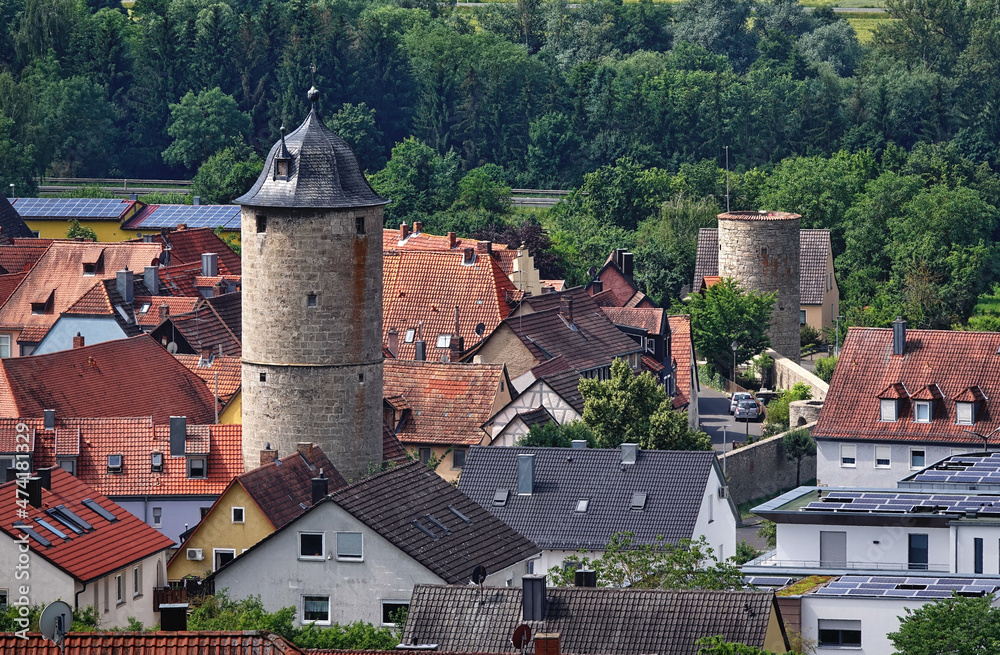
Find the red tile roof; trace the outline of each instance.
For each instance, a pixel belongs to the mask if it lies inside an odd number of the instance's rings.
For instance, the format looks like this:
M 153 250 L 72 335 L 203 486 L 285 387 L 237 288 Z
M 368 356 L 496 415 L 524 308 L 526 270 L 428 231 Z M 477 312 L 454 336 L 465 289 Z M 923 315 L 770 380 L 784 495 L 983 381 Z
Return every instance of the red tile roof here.
M 38 356 L 0 359 L 0 416 L 42 416 L 42 409 L 55 409 L 58 416 L 91 417 L 114 417 L 136 415 L 152 415 L 155 423 L 166 423 L 171 415 L 186 415 L 191 423 L 206 424 L 214 421 L 216 399 L 203 380 L 191 372 L 146 334 Z
M 239 357 L 242 351 L 241 342 L 241 293 L 236 292 L 201 300 L 192 312 L 184 314 L 172 315 L 168 317 L 169 325 L 154 331 L 154 336 L 168 336 L 173 341 L 175 332 L 180 334 L 195 351 L 200 352 L 207 349 L 216 354 Z
M 661 308 L 646 307 L 642 308 L 602 307 L 603 311 L 614 324 L 632 327 L 642 330 L 649 334 L 655 335 L 663 333 L 665 311 Z
M 47 546 L 32 538 L 30 542 L 32 554 L 43 558 L 81 582 L 91 581 L 129 564 L 139 561 L 172 546 L 172 541 L 129 512 L 67 472 L 58 467 L 51 470 L 51 489 L 42 489 L 42 508 L 38 509 L 28 506 L 28 517 L 19 516 L 19 506 L 12 501 L 0 505 L 0 530 L 16 540 L 24 534 L 16 525 L 24 524 L 51 543 Z M 91 525 L 91 529 L 80 526 L 80 535 L 47 514 L 46 510 L 63 507 Z M 116 520 L 108 521 L 84 503 L 85 499 L 90 499 L 113 515 Z M 0 485 L 0 495 L 6 498 L 14 498 L 16 481 Z M 38 523 L 39 518 L 66 535 L 65 539 Z
M 7 273 L 14 273 L 25 272 L 35 265 L 49 247 L 52 241 L 39 239 L 16 239 L 14 245 L 0 245 L 0 268 Z
M 464 338 L 466 350 L 480 342 L 474 331 L 478 323 L 484 323 L 484 336 L 489 335 L 511 311 L 511 303 L 519 297 L 519 293 L 494 258 L 479 253 L 473 265 L 463 265 L 463 252 L 418 251 L 386 251 L 384 260 L 383 343 L 388 343 L 387 333 L 394 328 L 399 334 L 398 358 L 413 360 L 415 344 L 406 342 L 406 330 L 417 329 L 421 320 L 423 337 L 427 344 L 427 358 L 436 360 L 447 350 L 435 348 L 439 334 L 453 334 L 455 328 L 455 307 L 459 306 L 459 333 Z
M 190 370 L 204 380 L 209 389 L 214 393 L 218 382 L 218 396 L 223 403 L 227 403 L 241 386 L 241 361 L 240 357 L 224 356 L 214 356 L 206 363 L 200 355 L 182 354 L 174 354 L 176 358 Z
M 904 355 L 893 355 L 893 330 L 877 328 L 850 328 L 830 385 L 828 395 L 813 433 L 816 438 L 933 443 L 979 444 L 982 440 L 964 431 L 970 429 L 985 435 L 1000 426 L 1000 412 L 992 407 L 992 400 L 1000 398 L 1000 333 L 924 330 L 907 330 Z M 963 396 L 971 387 L 978 387 L 987 399 L 977 414 L 975 426 L 955 425 L 955 401 Z M 913 422 L 912 398 L 930 398 L 940 392 L 930 423 Z M 894 422 L 880 420 L 880 398 L 901 398 L 899 419 Z
M 165 240 L 162 232 L 153 236 L 153 241 L 162 247 L 165 242 L 169 243 L 171 252 L 170 257 L 170 265 L 198 263 L 200 268 L 202 253 L 216 253 L 218 257 L 218 268 L 221 275 L 241 276 L 241 258 L 222 239 L 217 236 L 211 228 L 193 228 L 180 230 L 174 229 L 170 230 Z M 136 239 L 131 242 L 143 242 L 143 239 Z
M 26 272 L 19 272 L 21 273 L 0 274 L 0 305 L 6 302 L 8 298 L 12 295 L 14 291 L 26 276 Z
M 63 312 L 70 314 L 99 315 L 110 315 L 114 312 L 114 308 L 109 297 L 103 280 L 97 282 L 75 302 Z
M 30 327 L 31 342 L 39 341 L 62 313 L 93 287 L 96 281 L 115 277 L 117 271 L 125 269 L 139 271 L 156 260 L 159 248 L 158 244 L 53 242 L 0 309 L 0 327 L 9 330 L 22 330 Z M 31 304 L 38 294 L 47 295 L 52 292 L 52 310 L 44 314 L 32 314 Z M 101 261 L 96 273 L 84 275 L 84 260 Z M 18 340 L 27 344 L 26 334 L 22 334 Z
M 691 328 L 690 317 L 686 315 L 667 315 L 667 320 L 671 335 L 671 355 L 677 363 L 676 379 L 676 386 L 678 393 L 673 402 L 675 408 L 682 406 L 690 402 L 690 392 L 692 380 L 692 368 L 695 364 L 691 338 Z
M 65 636 L 63 652 L 52 642 L 42 638 L 40 634 L 30 632 L 28 639 L 22 639 L 12 633 L 0 634 L 0 652 L 9 655 L 131 655 L 300 655 L 305 652 L 276 635 L 265 631 L 191 631 L 185 632 L 118 632 L 70 633 Z
M 173 264 L 167 267 L 159 267 L 160 288 L 175 296 L 193 296 L 202 297 L 201 288 L 210 288 L 223 279 L 230 282 L 230 286 L 240 287 L 241 277 L 236 275 L 228 275 L 209 278 L 203 278 L 201 274 L 202 270 L 201 261 L 189 263 Z
M 480 427 L 493 415 L 495 398 L 500 392 L 500 384 L 509 385 L 503 364 L 473 364 L 424 361 L 389 360 L 384 363 L 383 394 L 389 397 L 402 396 L 411 407 L 396 435 L 402 443 L 460 444 L 472 445 L 480 443 L 486 434 Z
M 168 316 L 188 313 L 193 311 L 202 298 L 198 296 L 136 296 L 133 305 L 138 325 L 150 328 L 155 327 L 161 323 L 159 311 L 159 306 L 165 304 L 168 309 Z M 144 312 L 140 311 L 147 302 L 151 306 Z
M 505 244 L 500 244 L 466 238 L 455 237 L 454 245 L 449 236 L 432 235 L 422 232 L 417 233 L 411 232 L 405 240 L 400 239 L 400 230 L 383 229 L 383 250 L 420 250 L 461 252 L 465 247 L 474 247 L 478 253 L 485 253 L 488 249 L 492 250 L 494 256 L 505 275 L 510 276 L 513 270 L 513 263 L 520 251 Z

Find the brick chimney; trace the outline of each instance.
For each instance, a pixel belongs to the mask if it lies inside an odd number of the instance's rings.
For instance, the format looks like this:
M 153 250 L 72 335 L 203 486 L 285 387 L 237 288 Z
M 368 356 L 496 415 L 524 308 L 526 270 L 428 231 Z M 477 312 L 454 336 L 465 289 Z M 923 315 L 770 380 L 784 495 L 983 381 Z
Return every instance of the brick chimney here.
M 270 443 L 266 443 L 265 449 L 260 450 L 259 464 L 262 466 L 277 461 L 278 457 L 278 451 L 272 448 Z
M 457 245 L 457 234 L 451 230 L 447 234 L 449 241 L 449 248 L 454 249 Z
M 72 343 L 74 348 L 80 348 L 84 347 L 85 343 L 85 339 L 79 331 L 73 338 Z
M 422 232 L 422 222 L 420 221 L 414 221 L 413 226 L 413 230 L 414 234 L 418 234 Z
M 398 357 L 399 339 L 399 335 L 398 331 L 394 329 L 389 330 L 387 337 L 387 348 L 394 357 Z
M 559 313 L 568 323 L 573 324 L 573 303 L 572 298 L 564 296 L 560 298 L 560 306 Z
M 303 458 L 307 458 L 311 450 L 312 446 L 312 442 L 298 442 L 296 446 L 297 451 Z
M 158 308 L 159 319 L 161 322 L 166 319 L 169 315 L 169 306 L 165 302 L 161 302 L 161 304 Z
M 407 239 L 410 234 L 410 230 L 409 226 L 405 223 L 401 223 L 400 226 L 399 240 L 403 240 Z
M 182 231 L 187 229 L 187 224 L 185 223 L 181 223 L 177 225 L 177 231 Z
M 475 252 L 474 248 L 470 247 L 463 248 L 463 265 L 471 265 L 475 260 Z
M 561 655 L 560 644 L 560 633 L 537 633 L 533 639 L 535 655 Z

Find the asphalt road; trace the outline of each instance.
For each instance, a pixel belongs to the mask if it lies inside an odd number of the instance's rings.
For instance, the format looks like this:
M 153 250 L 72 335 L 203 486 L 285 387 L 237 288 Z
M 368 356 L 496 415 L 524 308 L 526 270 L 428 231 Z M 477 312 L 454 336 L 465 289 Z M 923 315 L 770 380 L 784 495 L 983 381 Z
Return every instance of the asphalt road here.
M 729 413 L 729 396 L 703 385 L 699 393 L 699 418 L 701 429 L 709 435 L 716 450 L 722 451 L 724 446 L 724 438 L 726 443 L 726 450 L 731 450 L 733 441 L 745 442 L 747 433 L 756 436 L 761 435 L 762 422 L 754 422 L 736 421 Z

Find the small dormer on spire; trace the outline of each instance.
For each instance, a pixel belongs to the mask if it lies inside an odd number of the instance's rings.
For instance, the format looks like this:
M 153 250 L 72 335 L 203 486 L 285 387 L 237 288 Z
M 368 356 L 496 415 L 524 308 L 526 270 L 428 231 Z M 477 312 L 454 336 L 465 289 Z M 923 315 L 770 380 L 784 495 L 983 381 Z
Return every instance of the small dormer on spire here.
M 279 148 L 275 156 L 274 163 L 273 179 L 278 180 L 287 181 L 291 174 L 293 157 L 287 148 L 285 141 L 285 134 L 286 130 L 283 124 L 280 129 L 281 137 Z

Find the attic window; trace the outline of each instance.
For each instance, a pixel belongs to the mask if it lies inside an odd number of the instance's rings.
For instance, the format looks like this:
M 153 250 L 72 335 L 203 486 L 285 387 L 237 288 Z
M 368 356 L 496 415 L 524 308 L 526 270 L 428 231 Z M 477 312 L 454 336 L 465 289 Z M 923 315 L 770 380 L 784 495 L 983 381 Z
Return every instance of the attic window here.
M 412 343 L 415 338 L 415 329 L 411 328 L 405 331 L 404 340 L 405 343 Z
M 49 290 L 48 292 L 44 292 L 37 295 L 31 300 L 31 313 L 34 315 L 52 314 L 54 290 Z
M 138 313 L 142 314 L 146 314 L 149 310 L 151 307 L 151 303 L 147 302 L 143 302 L 141 306 Z
M 151 455 L 151 472 L 163 472 L 163 454 L 159 452 L 152 452 Z
M 914 401 L 914 412 L 913 421 L 917 423 L 928 423 L 931 421 L 933 405 L 932 401 Z
M 956 412 L 956 425 L 973 425 L 975 422 L 975 404 L 970 402 L 955 402 Z
M 502 507 L 506 505 L 507 500 L 509 496 L 509 489 L 498 489 L 495 493 L 493 501 L 493 506 Z
M 630 509 L 634 511 L 639 511 L 644 510 L 647 498 L 647 494 L 643 492 L 635 492 L 632 496 Z
M 585 513 L 589 506 L 589 499 L 579 499 L 576 504 L 575 512 L 580 513 Z
M 96 274 L 97 267 L 96 263 L 83 263 L 83 274 L 86 276 L 91 276 Z
M 123 454 L 112 454 L 107 456 L 107 471 L 110 473 L 121 473 L 123 468 Z
M 285 158 L 278 158 L 275 162 L 275 179 L 280 180 L 287 181 L 289 176 L 291 159 Z
M 207 477 L 206 468 L 206 462 L 205 458 L 188 458 L 187 463 L 187 477 L 195 479 L 203 479 Z
M 442 334 L 437 337 L 436 348 L 449 348 L 450 344 L 451 335 L 447 334 Z
M 898 400 L 892 399 L 880 399 L 880 420 L 886 422 L 894 422 L 898 420 Z
M 363 216 L 355 218 L 356 233 L 359 235 L 364 235 L 366 232 L 365 220 Z
M 256 231 L 258 234 L 265 233 L 267 229 L 267 216 L 263 214 L 258 214 L 256 217 Z

